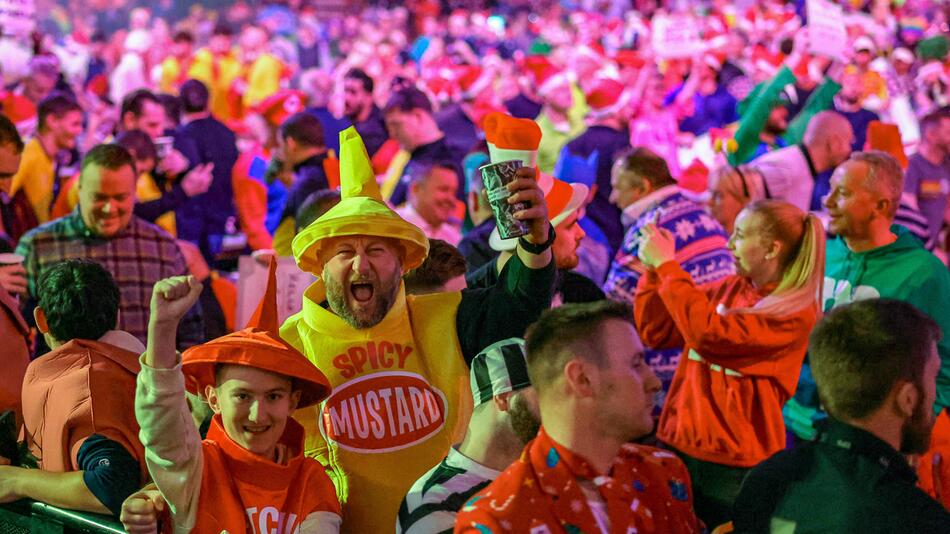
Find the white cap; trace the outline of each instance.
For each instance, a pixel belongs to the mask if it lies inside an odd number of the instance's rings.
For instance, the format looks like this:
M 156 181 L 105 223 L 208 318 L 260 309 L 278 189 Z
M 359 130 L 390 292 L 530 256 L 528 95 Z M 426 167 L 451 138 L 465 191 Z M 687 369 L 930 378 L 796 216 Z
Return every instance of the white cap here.
M 856 38 L 853 44 L 853 48 L 855 52 L 864 51 L 869 51 L 872 53 L 877 53 L 877 48 L 873 40 L 869 37 L 863 36 Z
M 897 47 L 892 53 L 892 58 L 897 61 L 899 61 L 910 64 L 914 63 L 915 59 L 915 55 L 908 49 L 904 47 Z

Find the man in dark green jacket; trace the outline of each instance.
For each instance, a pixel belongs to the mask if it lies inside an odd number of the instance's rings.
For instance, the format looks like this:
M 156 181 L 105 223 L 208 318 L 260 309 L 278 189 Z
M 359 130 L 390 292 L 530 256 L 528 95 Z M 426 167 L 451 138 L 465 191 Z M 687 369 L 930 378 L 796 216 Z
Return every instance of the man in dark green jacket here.
M 911 305 L 899 300 L 871 299 L 838 308 L 821 321 L 812 334 L 810 348 L 811 365 L 822 401 L 830 415 L 817 440 L 777 454 L 750 471 L 734 505 L 733 524 L 737 533 L 784 532 L 887 533 L 950 533 L 950 513 L 915 485 L 917 477 L 903 455 L 926 452 L 935 419 L 931 408 L 935 398 L 935 384 L 940 363 L 935 345 L 941 334 L 935 322 Z

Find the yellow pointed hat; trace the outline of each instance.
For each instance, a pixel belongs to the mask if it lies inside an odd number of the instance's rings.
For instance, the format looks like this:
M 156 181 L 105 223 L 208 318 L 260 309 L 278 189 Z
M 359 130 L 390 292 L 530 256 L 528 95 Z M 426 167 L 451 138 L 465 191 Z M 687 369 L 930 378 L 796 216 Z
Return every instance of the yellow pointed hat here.
M 405 272 L 421 265 L 428 253 L 428 240 L 423 231 L 416 226 L 404 220 L 383 202 L 364 143 L 354 127 L 350 127 L 340 133 L 340 164 L 341 202 L 304 229 L 292 241 L 293 253 L 299 267 L 303 270 L 319 276 L 324 268 L 320 261 L 322 244 L 329 238 L 344 236 L 372 236 L 396 239 L 404 249 L 403 268 Z

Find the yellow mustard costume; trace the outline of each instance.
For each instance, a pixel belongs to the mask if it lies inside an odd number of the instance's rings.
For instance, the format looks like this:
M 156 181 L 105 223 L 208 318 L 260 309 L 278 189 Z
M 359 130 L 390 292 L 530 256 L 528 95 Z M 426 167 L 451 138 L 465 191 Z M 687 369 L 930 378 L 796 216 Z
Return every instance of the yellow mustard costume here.
M 468 372 L 456 330 L 456 313 L 462 297 L 459 292 L 407 297 L 402 286 L 392 308 L 381 322 L 370 329 L 355 329 L 321 305 L 326 295 L 324 280 L 318 280 L 305 292 L 302 311 L 286 320 L 280 331 L 281 337 L 306 355 L 328 377 L 334 392 L 321 406 L 298 411 L 295 417 L 307 429 L 306 453 L 327 466 L 344 507 L 343 533 L 392 533 L 401 501 L 415 480 L 438 462 L 461 436 L 471 414 L 471 399 L 468 390 Z M 356 235 L 382 236 L 398 240 L 405 251 L 404 270 L 420 265 L 428 252 L 428 241 L 420 229 L 400 218 L 382 201 L 366 149 L 353 127 L 340 134 L 342 201 L 299 234 L 293 241 L 293 252 L 301 269 L 320 275 L 319 249 L 328 237 Z

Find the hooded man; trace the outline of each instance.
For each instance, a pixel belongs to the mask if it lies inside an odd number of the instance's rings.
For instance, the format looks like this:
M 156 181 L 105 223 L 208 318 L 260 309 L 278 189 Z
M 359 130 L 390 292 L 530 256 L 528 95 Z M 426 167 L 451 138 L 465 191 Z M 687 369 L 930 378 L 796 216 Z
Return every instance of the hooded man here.
M 515 254 L 499 275 L 499 282 L 491 288 L 406 297 L 401 276 L 421 264 L 428 252 L 428 240 L 419 228 L 401 219 L 383 202 L 363 142 L 352 126 L 340 134 L 342 201 L 302 231 L 293 241 L 294 255 L 300 268 L 320 278 L 304 292 L 302 311 L 286 320 L 280 336 L 303 353 L 326 374 L 335 391 L 320 408 L 298 411 L 297 416 L 307 430 L 306 453 L 325 464 L 345 507 L 343 532 L 380 532 L 392 530 L 400 503 L 413 481 L 438 462 L 458 439 L 472 408 L 465 387 L 469 363 L 480 349 L 502 339 L 519 336 L 550 305 L 554 272 L 550 246 L 554 239 L 545 204 L 531 168 L 522 168 L 508 186 L 509 202 L 523 202 L 527 206 L 515 216 L 531 229 L 520 241 Z

